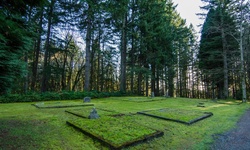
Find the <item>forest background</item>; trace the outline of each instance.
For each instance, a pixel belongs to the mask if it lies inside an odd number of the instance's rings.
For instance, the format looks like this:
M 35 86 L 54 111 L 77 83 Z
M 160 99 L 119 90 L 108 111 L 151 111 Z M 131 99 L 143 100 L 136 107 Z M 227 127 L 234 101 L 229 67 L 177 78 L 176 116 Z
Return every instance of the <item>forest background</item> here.
M 142 95 L 149 96 L 153 91 L 155 96 L 175 96 L 179 97 L 223 99 L 232 98 L 245 100 L 249 97 L 250 85 L 250 15 L 249 0 L 201 0 L 205 3 L 201 8 L 209 13 L 199 15 L 205 19 L 201 32 L 201 38 L 197 37 L 193 25 L 187 25 L 185 20 L 180 17 L 173 0 L 45 0 L 15 0 L 11 1 L 1 0 L 0 5 L 0 92 L 2 96 L 0 101 L 4 102 L 15 101 L 31 101 L 43 99 L 66 99 L 78 98 L 87 95 L 94 97 L 129 95 Z

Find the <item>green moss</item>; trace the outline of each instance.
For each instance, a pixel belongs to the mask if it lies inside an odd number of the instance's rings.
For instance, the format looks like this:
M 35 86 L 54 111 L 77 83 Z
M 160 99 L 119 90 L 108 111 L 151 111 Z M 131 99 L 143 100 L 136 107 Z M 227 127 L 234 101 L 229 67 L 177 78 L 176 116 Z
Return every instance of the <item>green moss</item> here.
M 120 148 L 136 142 L 144 140 L 146 138 L 150 138 L 151 136 L 155 136 L 155 134 L 163 134 L 163 133 L 148 127 L 139 124 L 135 122 L 132 116 L 125 116 L 117 118 L 106 116 L 104 116 L 98 119 L 85 119 L 77 118 L 73 120 L 68 121 L 67 123 L 76 127 L 85 133 L 102 141 L 109 144 L 110 145 L 115 148 Z
M 191 122 L 190 121 L 203 116 L 205 115 L 204 112 L 200 111 L 189 110 L 179 109 L 168 108 L 164 109 L 154 110 L 143 112 L 146 114 L 154 115 L 157 116 L 161 117 L 166 118 L 177 120 L 183 121 L 189 123 L 187 122 Z

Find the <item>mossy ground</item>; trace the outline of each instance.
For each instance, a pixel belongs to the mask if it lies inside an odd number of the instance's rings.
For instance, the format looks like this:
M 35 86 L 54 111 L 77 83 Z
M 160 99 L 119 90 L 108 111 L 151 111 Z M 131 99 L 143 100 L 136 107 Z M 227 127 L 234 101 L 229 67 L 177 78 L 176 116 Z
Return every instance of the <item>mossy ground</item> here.
M 213 135 L 225 132 L 235 127 L 237 121 L 246 110 L 250 108 L 250 104 L 232 105 L 217 103 L 208 100 L 204 100 L 181 98 L 169 98 L 162 100 L 138 103 L 134 101 L 129 101 L 126 99 L 145 99 L 141 97 L 110 97 L 112 98 L 98 99 L 93 99 L 90 103 L 94 103 L 96 108 L 113 111 L 122 114 L 134 114 L 139 111 L 155 110 L 165 108 L 190 110 L 194 111 L 211 112 L 215 115 L 204 120 L 198 122 L 190 126 L 174 122 L 163 120 L 141 115 L 132 115 L 134 123 L 142 124 L 148 127 L 159 130 L 164 132 L 164 136 L 155 139 L 151 141 L 134 146 L 126 148 L 131 150 L 150 149 L 209 149 L 210 144 L 213 142 Z M 21 149 L 25 150 L 40 149 L 84 149 L 86 150 L 109 149 L 99 142 L 89 137 L 66 125 L 66 121 L 71 120 L 73 115 L 66 113 L 64 108 L 46 109 L 38 109 L 30 104 L 34 103 L 13 103 L 9 104 L 0 104 L 0 149 Z M 198 102 L 203 102 L 205 107 L 197 107 Z M 72 102 L 82 102 L 82 100 L 74 101 L 60 101 L 65 103 Z M 67 110 L 74 110 L 80 108 L 67 108 Z M 115 127 L 110 124 L 110 128 Z M 93 106 L 88 106 L 89 108 L 93 108 Z
M 102 116 L 101 118 L 95 119 L 91 119 L 75 118 L 68 121 L 69 123 L 86 132 L 96 138 L 109 144 L 113 147 L 117 148 L 125 146 L 131 143 L 133 143 L 142 140 L 151 136 L 152 135 L 154 136 L 155 133 L 158 133 L 157 130 L 150 128 L 138 123 L 135 121 L 136 117 L 130 116 L 115 117 L 107 116 Z

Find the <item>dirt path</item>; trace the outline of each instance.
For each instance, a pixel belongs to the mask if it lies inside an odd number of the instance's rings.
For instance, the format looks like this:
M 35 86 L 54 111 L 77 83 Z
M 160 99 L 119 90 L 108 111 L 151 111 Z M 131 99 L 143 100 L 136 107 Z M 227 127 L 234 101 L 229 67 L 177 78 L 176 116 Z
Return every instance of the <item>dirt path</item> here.
M 217 140 L 211 147 L 212 150 L 250 150 L 250 110 L 247 110 L 246 112 L 237 123 L 237 128 L 234 129 L 226 133 L 222 134 L 217 137 Z

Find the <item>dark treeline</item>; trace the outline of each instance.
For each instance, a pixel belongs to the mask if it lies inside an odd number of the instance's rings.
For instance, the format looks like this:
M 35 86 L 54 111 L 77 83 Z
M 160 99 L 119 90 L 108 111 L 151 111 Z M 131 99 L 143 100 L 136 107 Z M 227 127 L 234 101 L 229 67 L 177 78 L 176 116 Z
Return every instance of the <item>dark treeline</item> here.
M 79 91 L 122 92 L 150 96 L 152 91 L 157 96 L 174 96 L 196 98 L 222 98 L 235 97 L 242 98 L 245 83 L 246 91 L 250 90 L 250 54 L 249 13 L 246 2 L 229 0 L 221 2 L 210 0 L 203 0 L 208 4 L 202 8 L 208 11 L 202 31 L 200 44 L 192 25 L 187 25 L 176 10 L 176 5 L 170 0 L 47 0 L 1 0 L 0 5 L 0 94 L 17 93 L 40 92 Z

